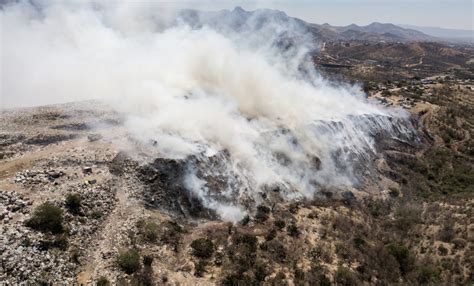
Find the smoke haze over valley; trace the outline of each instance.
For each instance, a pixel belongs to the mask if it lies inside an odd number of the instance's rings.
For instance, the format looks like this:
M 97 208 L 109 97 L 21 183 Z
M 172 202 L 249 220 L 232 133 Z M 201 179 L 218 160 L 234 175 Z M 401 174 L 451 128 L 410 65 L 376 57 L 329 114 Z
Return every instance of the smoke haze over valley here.
M 7 7 L 2 13 L 2 22 L 11 28 L 4 31 L 5 42 L 2 55 L 5 77 L 3 91 L 5 106 L 40 105 L 90 99 L 102 100 L 126 115 L 125 125 L 134 137 L 145 143 L 156 139 L 156 153 L 169 158 L 184 158 L 191 155 L 210 156 L 225 149 L 230 152 L 233 170 L 247 183 L 228 192 L 242 197 L 247 189 L 253 190 L 248 195 L 256 199 L 257 190 L 269 184 L 283 185 L 288 197 L 312 197 L 321 186 L 352 186 L 356 181 L 352 168 L 357 160 L 370 157 L 375 150 L 372 134 L 382 131 L 404 134 L 388 120 L 391 116 L 404 118 L 403 112 L 384 108 L 366 100 L 360 87 L 333 83 L 321 77 L 308 60 L 308 53 L 318 49 L 318 39 L 308 34 L 305 26 L 281 12 L 262 10 L 250 13 L 238 8 L 231 11 L 200 13 L 192 10 L 162 11 L 157 7 L 143 15 L 145 7 L 137 4 L 53 4 L 37 7 L 25 2 Z M 207 200 L 206 190 L 192 190 Z M 228 219 L 235 220 L 243 218 L 242 214 Z M 195 183 L 192 188 L 206 188 Z M 226 218 L 225 211 L 217 211 Z
M 97 285 L 357 285 L 425 284 L 470 285 L 473 230 L 469 221 L 474 182 L 473 137 L 474 46 L 463 36 L 453 42 L 409 28 L 376 22 L 366 25 L 344 25 L 315 24 L 290 16 L 287 10 L 231 8 L 219 10 L 226 3 L 138 1 L 30 1 L 0 1 L 0 78 L 0 283 L 57 283 Z M 309 4 L 295 2 L 299 10 Z M 264 0 L 256 6 L 267 7 Z

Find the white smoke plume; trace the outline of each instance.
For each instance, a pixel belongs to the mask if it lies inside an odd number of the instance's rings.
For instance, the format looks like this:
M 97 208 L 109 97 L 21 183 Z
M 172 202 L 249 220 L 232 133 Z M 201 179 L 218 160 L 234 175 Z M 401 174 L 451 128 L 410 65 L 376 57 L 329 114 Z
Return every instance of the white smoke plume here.
M 268 184 L 278 184 L 291 191 L 281 193 L 288 198 L 313 196 L 320 186 L 349 186 L 356 182 L 352 171 L 354 158 L 375 150 L 371 134 L 376 130 L 391 130 L 395 128 L 387 118 L 400 115 L 367 101 L 358 87 L 335 85 L 319 76 L 307 55 L 310 50 L 317 49 L 318 43 L 295 21 L 287 21 L 282 13 L 264 10 L 251 14 L 239 9 L 230 12 L 196 13 L 191 10 L 173 11 L 156 4 L 137 4 L 93 1 L 89 2 L 22 2 L 4 5 L 0 13 L 2 29 L 1 78 L 1 107 L 31 106 L 98 98 L 128 116 L 125 125 L 137 139 L 147 143 L 150 139 L 157 140 L 156 148 L 162 156 L 178 158 L 200 154 L 205 157 L 226 149 L 232 157 L 232 169 L 246 179 L 246 186 L 234 191 L 239 194 L 254 197 L 257 190 Z M 209 197 L 202 181 L 193 174 L 185 184 L 224 218 L 234 220 L 242 217 L 241 207 L 220 204 Z

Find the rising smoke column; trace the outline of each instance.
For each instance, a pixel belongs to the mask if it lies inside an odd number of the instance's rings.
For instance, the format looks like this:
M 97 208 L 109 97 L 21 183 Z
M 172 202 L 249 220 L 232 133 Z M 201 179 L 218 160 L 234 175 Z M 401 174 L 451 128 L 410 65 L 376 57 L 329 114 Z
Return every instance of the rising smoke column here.
M 163 11 L 159 6 L 102 2 L 37 2 L 33 5 L 25 1 L 4 6 L 0 14 L 2 26 L 2 104 L 7 107 L 47 104 L 94 98 L 105 102 L 127 116 L 125 124 L 133 137 L 145 143 L 156 139 L 158 152 L 164 157 L 181 158 L 193 155 L 204 159 L 225 150 L 230 154 L 229 168 L 246 182 L 229 191 L 229 195 L 257 197 L 256 193 L 267 185 L 276 184 L 282 187 L 281 195 L 288 199 L 311 197 L 323 186 L 350 186 L 357 182 L 354 172 L 355 161 L 375 153 L 373 135 L 378 130 L 389 132 L 397 128 L 388 118 L 403 116 L 367 101 L 358 87 L 337 85 L 322 78 L 313 67 L 307 53 L 319 47 L 317 41 L 301 23 L 288 18 L 284 13 L 264 10 L 251 13 L 241 10 L 200 13 L 192 10 Z M 190 190 L 201 197 L 207 207 L 214 209 L 224 218 L 234 220 L 242 217 L 242 208 L 238 202 L 224 205 L 211 198 L 204 182 L 191 170 L 185 184 Z

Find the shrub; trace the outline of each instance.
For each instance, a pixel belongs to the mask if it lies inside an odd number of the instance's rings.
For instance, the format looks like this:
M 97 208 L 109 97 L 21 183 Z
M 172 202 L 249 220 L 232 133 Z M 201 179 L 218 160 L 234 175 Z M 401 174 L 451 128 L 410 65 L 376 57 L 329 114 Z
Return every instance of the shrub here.
M 153 262 L 154 259 L 153 256 L 149 255 L 145 255 L 143 259 L 143 262 L 145 266 L 151 266 Z
M 406 205 L 402 205 L 396 210 L 395 215 L 396 221 L 396 225 L 399 229 L 403 231 L 407 231 L 411 229 L 414 225 L 420 223 L 421 221 L 421 214 L 422 208 L 416 205 L 408 204 L 404 204 Z
M 347 260 L 348 261 L 354 259 L 355 255 L 356 255 L 355 252 L 354 248 L 350 247 L 350 245 L 346 243 L 340 242 L 339 242 L 335 244 L 335 251 L 338 257 L 339 257 L 343 260 Z
M 29 247 L 31 244 L 31 240 L 27 237 L 26 237 L 21 241 L 20 245 L 24 247 Z
M 277 240 L 273 240 L 266 243 L 265 244 L 269 253 L 275 261 L 280 262 L 284 262 L 287 258 L 287 251 L 284 245 L 284 244 Z
M 153 243 L 157 241 L 159 234 L 159 227 L 156 223 L 152 222 L 148 222 L 144 224 L 142 230 L 142 234 L 144 238 L 147 242 Z
M 369 200 L 367 204 L 367 209 L 368 207 L 369 212 L 373 217 L 377 218 L 379 217 L 388 215 L 390 212 L 392 207 L 389 201 L 377 200 Z
M 203 275 L 205 272 L 206 262 L 202 260 L 200 260 L 195 264 L 195 268 L 194 275 L 197 277 L 203 277 Z
M 264 264 L 260 263 L 257 263 L 254 268 L 254 279 L 260 283 L 256 283 L 256 284 L 260 284 L 263 280 L 264 281 L 267 275 L 267 271 Z
M 417 281 L 421 284 L 436 283 L 439 279 L 439 271 L 435 268 L 431 266 L 422 266 L 418 268 L 417 275 Z
M 68 246 L 67 234 L 61 234 L 56 236 L 48 238 L 39 242 L 39 248 L 42 250 L 47 250 L 51 248 L 57 248 L 61 250 L 66 250 Z
M 400 262 L 407 259 L 409 255 L 409 251 L 408 248 L 403 245 L 393 243 L 389 245 L 388 244 L 387 248 L 390 254 L 395 257 L 398 262 Z
M 313 265 L 309 271 L 305 273 L 305 278 L 306 282 L 310 285 L 321 286 L 330 286 L 331 282 L 327 275 L 327 271 L 326 268 L 316 264 L 317 265 Z
M 372 88 L 372 86 L 370 82 L 364 81 L 363 84 L 362 88 L 363 88 L 364 93 L 368 94 L 369 92 Z
M 440 230 L 438 235 L 440 240 L 444 242 L 451 242 L 455 236 L 454 225 L 455 224 L 450 221 L 448 221 Z
M 313 211 L 314 212 L 309 213 L 307 217 L 310 219 L 317 219 L 318 217 L 318 216 L 317 212 Z
M 243 283 L 242 285 L 242 280 L 245 278 L 241 275 L 237 273 L 231 273 L 222 280 L 221 284 L 225 286 L 233 286 L 244 285 Z
M 81 198 L 79 194 L 67 194 L 65 202 L 66 206 L 70 212 L 74 214 L 78 214 L 80 210 L 81 204 Z
M 389 189 L 389 195 L 394 198 L 397 197 L 399 197 L 400 193 L 400 192 L 397 188 L 391 187 Z
M 383 90 L 385 91 L 382 91 L 381 95 L 384 97 L 387 97 L 391 95 L 391 92 L 387 90 Z
M 359 274 L 358 278 L 370 281 L 371 277 L 374 275 L 378 275 L 378 277 L 383 277 L 384 281 L 395 282 L 399 280 L 400 276 L 400 265 L 394 256 L 390 254 L 386 246 L 376 240 L 370 243 L 365 244 L 363 251 L 353 254 L 348 254 L 352 257 L 356 257 L 360 255 L 363 258 L 356 258 L 362 261 L 356 269 Z
M 361 249 L 363 245 L 367 244 L 366 243 L 364 239 L 359 235 L 357 235 L 353 240 L 354 244 L 356 248 Z
M 100 286 L 106 286 L 110 285 L 110 283 L 108 279 L 104 276 L 102 276 L 97 280 L 97 284 L 95 285 Z
M 131 285 L 147 286 L 151 286 L 155 285 L 153 275 L 153 271 L 151 267 L 144 267 L 143 270 L 134 274 L 131 281 Z
M 140 269 L 140 256 L 137 250 L 131 249 L 129 250 L 120 252 L 117 260 L 120 267 L 125 273 L 130 274 L 135 272 Z
M 258 239 L 254 236 L 243 234 L 235 234 L 232 238 L 233 242 L 232 246 L 228 250 L 228 254 L 230 259 L 239 270 L 239 273 L 242 273 L 248 270 L 255 264 L 256 258 Z M 266 243 L 274 242 L 276 240 L 273 240 Z
M 446 270 L 450 270 L 450 272 L 453 268 L 453 261 L 451 259 L 447 258 L 442 258 L 440 264 L 442 268 Z
M 336 217 L 333 222 L 333 229 L 344 233 L 348 232 L 352 232 L 352 231 L 355 227 L 353 220 L 346 216 L 340 215 Z
M 300 268 L 298 268 L 295 264 L 294 271 L 294 275 L 295 281 L 301 282 L 299 281 L 304 281 L 305 277 L 305 275 L 304 271 Z
M 275 227 L 276 227 L 280 230 L 284 228 L 286 224 L 285 223 L 283 220 L 276 220 L 274 223 Z
M 296 224 L 294 223 L 293 223 L 289 225 L 288 224 L 287 229 L 288 235 L 292 236 L 293 237 L 298 237 L 300 233 Z
M 258 241 L 256 237 L 251 235 L 243 234 L 242 235 L 238 235 L 234 238 L 234 242 L 237 244 L 243 244 L 248 245 L 253 252 L 256 251 L 257 247 L 257 243 Z
M 206 238 L 195 239 L 191 244 L 191 248 L 193 249 L 193 255 L 200 258 L 210 258 L 212 255 L 214 251 L 214 245 L 212 241 Z
M 68 237 L 66 234 L 63 234 L 56 236 L 54 240 L 53 241 L 53 247 L 54 247 L 58 248 L 62 250 L 66 250 L 68 246 Z
M 439 255 L 442 256 L 446 256 L 448 253 L 448 249 L 442 245 L 441 244 L 438 248 Z
M 295 202 L 293 203 L 291 203 L 288 208 L 288 210 L 289 210 L 291 214 L 296 214 L 298 212 L 300 205 L 299 207 L 299 203 Z
M 270 210 L 271 209 L 263 205 L 259 205 L 257 208 L 256 216 L 255 217 L 258 222 L 263 222 L 267 220 L 268 218 L 268 217 Z
M 354 285 L 358 285 L 357 279 L 353 273 L 348 268 L 341 266 L 337 268 L 334 279 L 337 284 L 337 285 L 350 286 Z
M 90 218 L 95 219 L 99 219 L 103 217 L 104 215 L 104 213 L 103 212 L 99 210 L 94 210 L 96 211 L 91 212 L 89 215 Z
M 265 279 L 267 275 L 267 271 L 264 265 L 257 261 L 253 269 L 245 272 L 239 271 L 234 272 L 225 277 L 221 282 L 220 285 L 230 286 L 251 285 L 264 285 L 262 283 Z M 280 286 L 280 283 L 276 284 Z
M 166 221 L 161 225 L 161 229 L 162 233 L 161 238 L 160 238 L 162 242 L 172 245 L 175 252 L 177 252 L 180 241 L 181 241 L 182 235 L 185 231 L 179 224 L 174 221 Z
M 274 228 L 272 228 L 267 234 L 265 237 L 266 240 L 269 241 L 275 238 L 277 233 L 276 229 Z
M 309 254 L 313 261 L 316 261 L 320 259 L 325 262 L 327 263 L 331 263 L 333 259 L 332 256 L 330 249 L 329 251 L 329 246 L 325 244 L 325 245 L 318 244 L 311 250 Z
M 461 238 L 456 238 L 452 240 L 453 245 L 454 243 L 454 248 L 457 249 L 461 249 L 465 248 L 467 244 L 466 240 L 465 240 Z
M 168 277 L 165 273 L 162 277 L 161 281 L 164 283 L 167 283 L 168 281 Z
M 412 259 L 411 259 L 409 251 L 407 247 L 403 245 L 393 243 L 387 246 L 387 248 L 388 252 L 396 259 L 399 264 L 402 275 L 406 274 L 411 268 L 412 264 Z
M 246 226 L 250 221 L 250 218 L 247 214 L 240 222 L 240 223 L 242 226 Z
M 58 207 L 49 202 L 46 202 L 39 206 L 35 209 L 31 218 L 25 222 L 27 226 L 40 231 L 45 232 L 49 232 L 55 234 L 63 232 L 63 214 L 62 210 Z
M 272 285 L 279 286 L 288 285 L 287 278 L 287 277 L 283 270 L 282 272 L 281 270 L 272 275 L 272 277 L 268 279 L 263 283 L 260 285 Z M 296 284 L 294 285 L 300 285 L 298 284 L 294 283 Z
M 316 281 L 314 282 L 318 284 L 314 284 L 312 285 L 326 286 L 330 286 L 331 284 L 331 282 L 329 278 L 324 274 L 320 274 L 320 276 L 316 276 L 315 280 Z
M 78 248 L 74 247 L 70 250 L 70 261 L 76 264 L 79 264 L 80 262 L 80 252 Z
M 41 279 L 36 280 L 35 283 L 40 286 L 49 286 L 52 284 L 49 281 L 45 280 L 44 280 L 40 278 Z

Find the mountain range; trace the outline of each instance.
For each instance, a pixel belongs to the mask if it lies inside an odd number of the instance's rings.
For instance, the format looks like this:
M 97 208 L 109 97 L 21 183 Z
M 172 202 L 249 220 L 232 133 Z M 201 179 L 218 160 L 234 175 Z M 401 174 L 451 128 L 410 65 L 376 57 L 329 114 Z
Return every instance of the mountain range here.
M 435 34 L 441 37 L 430 35 L 409 27 L 403 27 L 388 23 L 384 23 L 374 22 L 365 26 L 359 26 L 355 24 L 344 26 L 333 26 L 327 23 L 323 24 L 316 24 L 307 22 L 297 18 L 290 17 L 284 12 L 276 10 L 266 9 L 260 9 L 253 11 L 246 11 L 240 7 L 236 7 L 232 10 L 208 11 L 200 11 L 189 9 L 181 10 L 179 13 L 181 20 L 194 27 L 198 27 L 204 25 L 208 25 L 218 29 L 242 31 L 251 27 L 253 30 L 260 29 L 266 24 L 271 22 L 275 23 L 291 25 L 293 27 L 297 27 L 300 32 L 307 35 L 310 34 L 316 39 L 322 41 L 348 41 L 391 42 L 445 42 L 449 41 L 449 37 L 445 37 L 447 32 L 449 36 L 449 29 L 444 29 L 445 34 Z M 463 39 L 470 43 L 474 40 L 464 36 Z
M 451 29 L 436 27 L 412 26 L 414 25 L 397 25 L 404 28 L 413 29 L 420 31 L 428 35 L 449 40 L 458 42 L 461 41 L 470 42 L 474 42 L 474 30 L 458 29 Z

